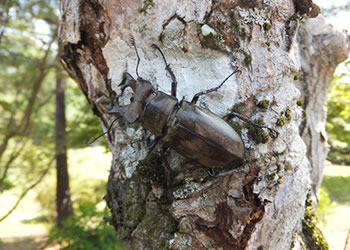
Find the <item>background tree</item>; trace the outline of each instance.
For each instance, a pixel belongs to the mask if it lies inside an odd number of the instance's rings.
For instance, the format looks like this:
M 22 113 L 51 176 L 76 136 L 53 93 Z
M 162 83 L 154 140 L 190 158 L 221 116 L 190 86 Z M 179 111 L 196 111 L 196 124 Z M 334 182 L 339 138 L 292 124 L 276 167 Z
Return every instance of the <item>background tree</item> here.
M 330 136 L 330 146 L 331 144 L 330 152 L 327 158 L 334 163 L 339 164 L 350 165 L 350 135 L 349 131 L 350 117 L 350 111 L 349 106 L 350 94 L 349 73 L 343 73 L 339 75 L 336 75 L 333 79 L 333 84 L 330 89 L 330 93 L 328 105 L 327 130 Z M 350 73 L 349 64 L 350 66 L 350 61 L 348 61 L 344 64 Z
M 55 115 L 55 88 L 56 78 L 57 68 L 57 53 L 58 47 L 57 43 L 58 1 L 45 1 L 32 0 L 28 1 L 3 1 L 0 5 L 1 18 L 0 23 L 0 32 L 1 36 L 0 45 L 0 89 L 1 93 L 0 100 L 0 193 L 15 187 L 22 192 L 18 194 L 18 199 L 9 211 L 0 215 L 0 222 L 8 217 L 18 206 L 29 191 L 37 187 L 53 167 L 55 155 Z M 87 145 L 88 138 L 100 132 L 99 123 L 86 106 L 84 98 L 78 87 L 68 82 L 67 104 L 71 110 L 67 120 L 67 130 L 69 137 L 66 143 L 71 148 L 79 148 Z M 43 211 L 50 207 L 50 219 L 55 213 L 54 206 L 49 206 L 46 202 Z M 45 198 L 55 205 L 55 199 L 46 196 Z
M 0 220 L 4 219 L 15 209 L 26 194 L 40 182 L 49 171 L 52 161 L 52 134 L 48 128 L 51 119 L 41 119 L 45 113 L 52 113 L 47 104 L 52 100 L 53 94 L 51 87 L 43 84 L 49 78 L 54 66 L 55 56 L 52 49 L 56 40 L 57 15 L 55 15 L 54 8 L 48 2 L 38 1 L 27 1 L 23 2 L 5 1 L 1 6 L 1 12 L 5 13 L 1 28 L 1 48 L 0 55 L 1 69 L 0 74 L 1 82 L 7 84 L 1 84 L 0 119 L 1 136 L 0 155 L 0 186 L 2 191 L 15 185 L 23 187 L 23 192 L 19 196 L 18 200 L 10 211 L 2 216 Z M 38 25 L 44 25 L 47 29 L 46 33 L 38 32 Z
M 65 86 L 66 84 L 65 77 L 62 73 L 62 67 L 59 67 L 56 72 L 56 109 L 55 118 L 56 128 L 55 132 L 56 152 L 56 178 L 57 182 L 56 187 L 56 201 L 57 221 L 57 225 L 61 227 L 63 226 L 63 222 L 70 216 L 73 215 L 73 211 L 70 191 L 69 182 L 68 166 L 67 155 L 67 141 L 66 126 L 65 103 Z
M 306 73 L 304 66 L 311 65 L 315 57 L 307 56 L 309 47 L 301 48 L 302 42 L 330 55 L 332 50 L 338 56 L 316 62 L 330 69 L 324 72 L 326 76 L 331 75 L 334 67 L 349 52 L 344 34 L 334 32 L 330 43 L 318 47 L 330 28 L 318 20 L 320 36 L 313 33 L 312 40 L 302 40 L 297 43 L 295 38 L 301 15 L 317 16 L 319 8 L 310 1 L 234 1 L 184 3 L 177 1 L 139 1 L 134 3 L 109 1 L 75 1 L 61 1 L 60 37 L 64 44 L 63 62 L 66 70 L 79 84 L 92 109 L 106 130 L 116 118 L 106 113 L 107 105 L 120 91 L 117 85 L 121 82 L 124 70 L 134 74 L 137 61 L 131 38 L 136 41 L 141 59 L 139 75 L 153 83 L 159 90 L 169 92 L 170 80 L 166 76 L 162 59 L 150 46 L 154 42 L 162 47 L 178 81 L 178 98 L 184 96 L 189 100 L 197 92 L 217 86 L 236 66 L 240 68 L 241 74 L 227 81 L 221 90 L 200 99 L 199 105 L 210 108 L 213 112 L 221 116 L 232 110 L 238 111 L 258 121 L 278 129 L 280 136 L 276 139 L 268 138 L 268 131 L 256 130 L 236 119 L 231 123 L 240 133 L 247 149 L 243 169 L 264 177 L 260 182 L 251 177 L 237 174 L 220 178 L 207 177 L 207 170 L 185 159 L 174 151 L 170 151 L 166 154 L 173 176 L 172 186 L 166 186 L 163 160 L 158 152 L 145 159 L 147 155 L 146 141 L 150 134 L 138 125 L 130 126 L 122 119 L 115 123 L 107 137 L 114 158 L 111 169 L 106 200 L 112 212 L 110 222 L 114 225 L 119 237 L 135 248 L 203 248 L 220 247 L 226 249 L 263 248 L 286 249 L 293 246 L 308 245 L 320 239 L 313 239 L 307 226 L 311 216 L 307 208 L 304 221 L 305 206 L 311 207 L 308 198 L 315 171 L 311 176 L 311 167 L 320 169 L 319 164 L 309 164 L 319 156 L 311 153 L 315 145 L 306 140 L 306 146 L 299 134 L 299 128 L 306 114 L 299 102 L 300 97 L 310 98 L 302 104 L 313 112 L 318 120 L 324 122 L 324 118 L 319 109 L 311 110 L 317 96 L 304 94 L 300 95 L 299 84 L 294 80 L 302 69 L 304 83 L 310 82 L 315 75 Z M 319 80 L 318 84 L 325 88 L 329 83 L 327 77 Z M 306 131 L 313 130 L 315 125 L 307 120 Z M 334 40 L 344 46 L 333 46 Z M 314 139 L 314 133 L 309 133 L 308 138 Z M 123 101 L 127 102 L 131 93 Z M 331 67 L 325 62 L 332 62 Z
M 344 36 L 340 40 L 340 34 L 330 25 L 326 23 L 324 18 L 320 17 L 317 19 L 312 19 L 308 20 L 301 27 L 298 34 L 299 51 L 301 67 L 296 80 L 296 85 L 302 93 L 302 102 L 298 103 L 304 108 L 306 117 L 304 121 L 300 126 L 300 133 L 305 143 L 308 148 L 307 153 L 312 169 L 312 194 L 315 202 L 314 205 L 317 206 L 317 193 L 321 185 L 325 163 L 329 149 L 328 140 L 326 131 L 327 109 L 328 93 L 336 66 L 347 58 L 349 51 L 349 46 Z

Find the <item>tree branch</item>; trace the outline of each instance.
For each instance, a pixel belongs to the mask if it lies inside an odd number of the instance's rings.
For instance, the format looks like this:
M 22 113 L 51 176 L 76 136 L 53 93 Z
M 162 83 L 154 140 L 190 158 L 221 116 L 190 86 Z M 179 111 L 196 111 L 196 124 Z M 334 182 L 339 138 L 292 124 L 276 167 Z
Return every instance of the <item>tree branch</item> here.
M 22 140 L 23 141 L 19 142 L 16 144 L 18 145 L 22 142 L 22 143 L 19 149 L 18 150 L 14 149 L 9 159 L 5 165 L 4 171 L 0 180 L 0 188 L 3 183 L 7 175 L 8 170 L 12 163 L 23 151 L 24 146 L 28 143 L 27 142 Z
M 48 166 L 42 173 L 38 180 L 31 185 L 26 189 L 24 191 L 20 196 L 17 201 L 14 205 L 5 215 L 0 218 L 0 222 L 1 222 L 7 218 L 18 206 L 23 199 L 29 191 L 36 187 L 44 178 L 49 171 L 51 167 L 52 163 L 53 163 L 55 158 L 52 158 L 49 163 Z
M 48 57 L 50 53 L 52 44 L 53 44 L 57 37 L 55 32 L 51 40 L 48 44 L 47 48 L 39 66 L 40 72 L 39 76 L 36 80 L 33 87 L 27 106 L 20 124 L 17 126 L 13 124 L 13 119 L 10 120 L 8 124 L 9 132 L 6 134 L 0 147 L 0 161 L 8 145 L 9 140 L 14 136 L 19 134 L 22 135 L 26 132 L 30 123 L 31 117 L 38 93 L 45 78 L 48 73 L 49 67 L 46 67 L 48 63 L 47 64 Z M 14 114 L 11 114 L 12 119 Z

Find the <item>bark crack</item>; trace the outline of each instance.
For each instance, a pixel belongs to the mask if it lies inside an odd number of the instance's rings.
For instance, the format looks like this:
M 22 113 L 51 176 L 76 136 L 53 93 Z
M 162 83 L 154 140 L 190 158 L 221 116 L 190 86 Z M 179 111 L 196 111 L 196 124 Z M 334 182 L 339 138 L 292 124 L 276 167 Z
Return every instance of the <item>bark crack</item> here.
M 251 208 L 251 211 L 247 217 L 242 220 L 244 227 L 242 234 L 235 238 L 231 233 L 232 227 L 234 223 L 234 215 L 232 210 L 226 202 L 222 202 L 218 204 L 215 210 L 215 221 L 207 221 L 199 217 L 195 222 L 196 229 L 202 232 L 209 237 L 215 242 L 215 246 L 221 247 L 226 250 L 227 249 L 244 249 L 248 246 L 248 242 L 252 234 L 255 230 L 255 227 L 258 222 L 262 220 L 265 212 L 265 205 L 268 201 L 261 202 L 257 194 L 253 192 L 253 182 L 246 184 L 243 188 L 243 192 L 246 200 Z
M 101 74 L 105 82 L 106 88 L 110 96 L 114 97 L 114 92 L 111 86 L 111 82 L 108 78 L 109 69 L 103 54 L 102 49 L 106 44 L 109 40 L 109 35 L 106 31 L 110 30 L 109 25 L 110 27 L 111 22 L 107 14 L 97 0 L 88 0 L 86 1 L 82 1 L 80 8 L 82 17 L 80 29 L 81 35 L 81 41 L 83 45 L 87 46 L 90 50 L 90 55 L 92 58 L 92 62 Z
M 107 31 L 109 30 L 110 20 L 103 8 L 96 0 L 89 0 L 85 1 L 82 1 L 79 7 L 79 15 L 81 19 L 80 26 L 80 36 L 81 40 L 76 44 L 68 43 L 64 46 L 63 54 L 61 56 L 63 66 L 72 78 L 78 82 L 82 91 L 86 97 L 93 110 L 94 114 L 100 118 L 106 127 L 108 127 L 107 122 L 101 113 L 101 112 L 92 98 L 88 96 L 89 94 L 89 82 L 86 81 L 83 70 L 79 65 L 81 62 L 92 63 L 101 75 L 110 99 L 114 98 L 115 94 L 111 86 L 111 81 L 108 77 L 109 69 L 103 54 L 102 49 L 109 40 L 109 35 Z M 106 91 L 100 89 L 96 94 L 97 98 L 100 96 L 106 96 Z

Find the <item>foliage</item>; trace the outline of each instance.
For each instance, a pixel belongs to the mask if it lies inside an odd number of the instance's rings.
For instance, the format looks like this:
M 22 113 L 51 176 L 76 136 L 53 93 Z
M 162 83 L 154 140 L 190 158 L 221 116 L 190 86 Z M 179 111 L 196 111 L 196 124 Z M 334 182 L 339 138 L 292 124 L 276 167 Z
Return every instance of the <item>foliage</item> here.
M 322 181 L 322 185 L 330 194 L 330 196 L 329 196 L 331 200 L 338 203 L 339 204 L 349 203 L 350 199 L 350 184 L 349 186 L 350 180 L 350 176 L 324 176 L 323 183 Z
M 317 208 L 317 213 L 321 222 L 324 223 L 326 223 L 325 218 L 327 214 L 329 214 L 332 207 L 330 196 L 330 194 L 328 190 L 322 186 L 320 189 L 319 198 L 319 204 Z
M 90 202 L 85 202 L 81 203 L 74 216 L 70 217 L 65 223 L 63 228 L 59 228 L 55 227 L 50 234 L 50 240 L 59 243 L 63 249 L 79 249 L 92 250 L 96 249 L 115 250 L 122 249 L 119 243 L 114 229 L 103 220 L 108 214 L 106 210 L 100 211 L 96 208 L 96 205 Z
M 0 58 L 0 82 L 5 84 L 0 85 L 1 96 L 0 109 L 0 180 L 8 179 L 17 185 L 23 185 L 24 189 L 36 181 L 43 169 L 47 168 L 49 160 L 53 156 L 52 147 L 53 132 L 49 128 L 52 124 L 52 119 L 49 115 L 53 113 L 53 105 L 47 105 L 52 101 L 53 93 L 52 83 L 54 64 L 57 55 L 53 48 L 56 37 L 57 6 L 49 0 L 43 1 L 31 0 L 29 1 L 6 1 L 0 5 L 0 12 L 4 15 L 1 23 Z
M 14 187 L 9 183 L 15 183 L 17 187 L 21 187 L 25 190 L 38 180 L 42 172 L 54 158 L 55 153 L 54 130 L 55 94 L 56 72 L 62 70 L 58 61 L 57 51 L 58 45 L 56 39 L 59 1 L 44 0 L 12 1 L 5 0 L 0 5 L 0 83 L 0 192 Z M 97 118 L 93 115 L 85 97 L 74 82 L 68 80 L 66 92 L 67 128 L 68 133 L 69 147 L 85 147 L 90 138 L 101 133 L 101 127 Z
M 69 171 L 70 181 L 70 187 L 72 191 L 71 196 L 72 201 L 74 206 L 83 202 L 88 201 L 94 204 L 100 203 L 106 191 L 106 180 L 78 175 L 81 171 L 80 166 L 76 162 L 74 166 L 71 158 L 75 157 L 69 157 L 69 163 L 70 167 Z M 52 223 L 55 223 L 56 217 L 56 204 L 55 199 L 56 185 L 54 173 L 53 173 L 45 179 L 40 185 L 37 191 L 36 199 L 40 205 L 41 209 L 41 214 L 44 219 Z M 71 154 L 86 154 L 82 152 L 76 152 L 76 150 L 71 150 Z M 85 165 L 88 163 L 86 162 L 81 165 Z M 101 157 L 103 155 L 97 155 Z M 100 166 L 96 166 L 97 169 Z
M 10 180 L 8 179 L 10 178 L 5 178 L 2 183 L 2 185 L 0 185 L 0 193 L 7 190 L 12 188 L 13 186 L 14 188 L 14 185 L 12 181 Z
M 328 110 L 328 114 L 326 128 L 330 138 L 329 142 L 331 146 L 331 150 L 329 154 L 328 159 L 334 163 L 341 164 L 350 164 L 350 83 L 349 79 L 350 75 L 350 61 L 346 61 L 345 65 L 349 73 L 344 73 L 340 75 L 334 77 L 333 84 L 330 89 L 329 93 Z
M 350 187 L 348 184 L 350 181 L 350 167 L 345 166 L 330 165 L 332 166 L 326 166 L 324 170 L 324 176 L 320 191 L 319 199 L 318 214 L 323 225 L 324 226 L 328 224 L 330 228 L 334 222 L 327 220 L 327 217 L 332 216 L 331 214 L 339 212 L 341 214 L 343 210 L 338 208 L 345 207 L 344 211 L 346 214 L 346 207 L 350 207 Z

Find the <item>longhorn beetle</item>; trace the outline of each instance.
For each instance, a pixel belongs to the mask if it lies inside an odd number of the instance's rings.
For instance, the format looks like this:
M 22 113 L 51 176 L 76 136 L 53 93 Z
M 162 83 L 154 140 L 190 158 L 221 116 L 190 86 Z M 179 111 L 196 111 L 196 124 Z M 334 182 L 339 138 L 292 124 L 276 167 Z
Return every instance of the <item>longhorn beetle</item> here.
M 177 80 L 161 49 L 153 43 L 152 47 L 158 50 L 164 61 L 165 65 L 165 69 L 169 74 L 172 81 L 171 88 L 171 95 L 155 90 L 150 82 L 140 77 L 138 71 L 140 59 L 135 43 L 132 42 L 137 55 L 136 80 L 127 72 L 124 72 L 122 81 L 119 85 L 122 91 L 121 95 L 123 95 L 125 89 L 129 87 L 133 90 L 134 94 L 129 105 L 119 105 L 119 96 L 117 96 L 114 105 L 110 104 L 107 112 L 110 114 L 116 114 L 121 116 L 130 124 L 138 122 L 147 130 L 151 132 L 155 137 L 154 141 L 148 145 L 150 152 L 153 150 L 159 141 L 163 141 L 166 148 L 170 147 L 185 157 L 198 163 L 210 169 L 208 172 L 212 176 L 221 176 L 235 172 L 239 172 L 251 175 L 249 173 L 236 169 L 216 175 L 212 169 L 218 169 L 230 167 L 235 168 L 241 165 L 244 157 L 245 149 L 241 138 L 237 133 L 226 121 L 236 116 L 237 117 L 259 128 L 266 128 L 275 138 L 279 133 L 271 128 L 257 124 L 251 121 L 246 117 L 238 113 L 232 112 L 221 118 L 208 110 L 197 106 L 196 104 L 200 96 L 208 94 L 218 90 L 229 78 L 241 70 L 236 69 L 228 76 L 216 87 L 195 94 L 190 103 L 183 99 L 180 101 L 176 98 L 177 86 Z M 108 133 L 113 123 L 112 124 L 106 133 Z

